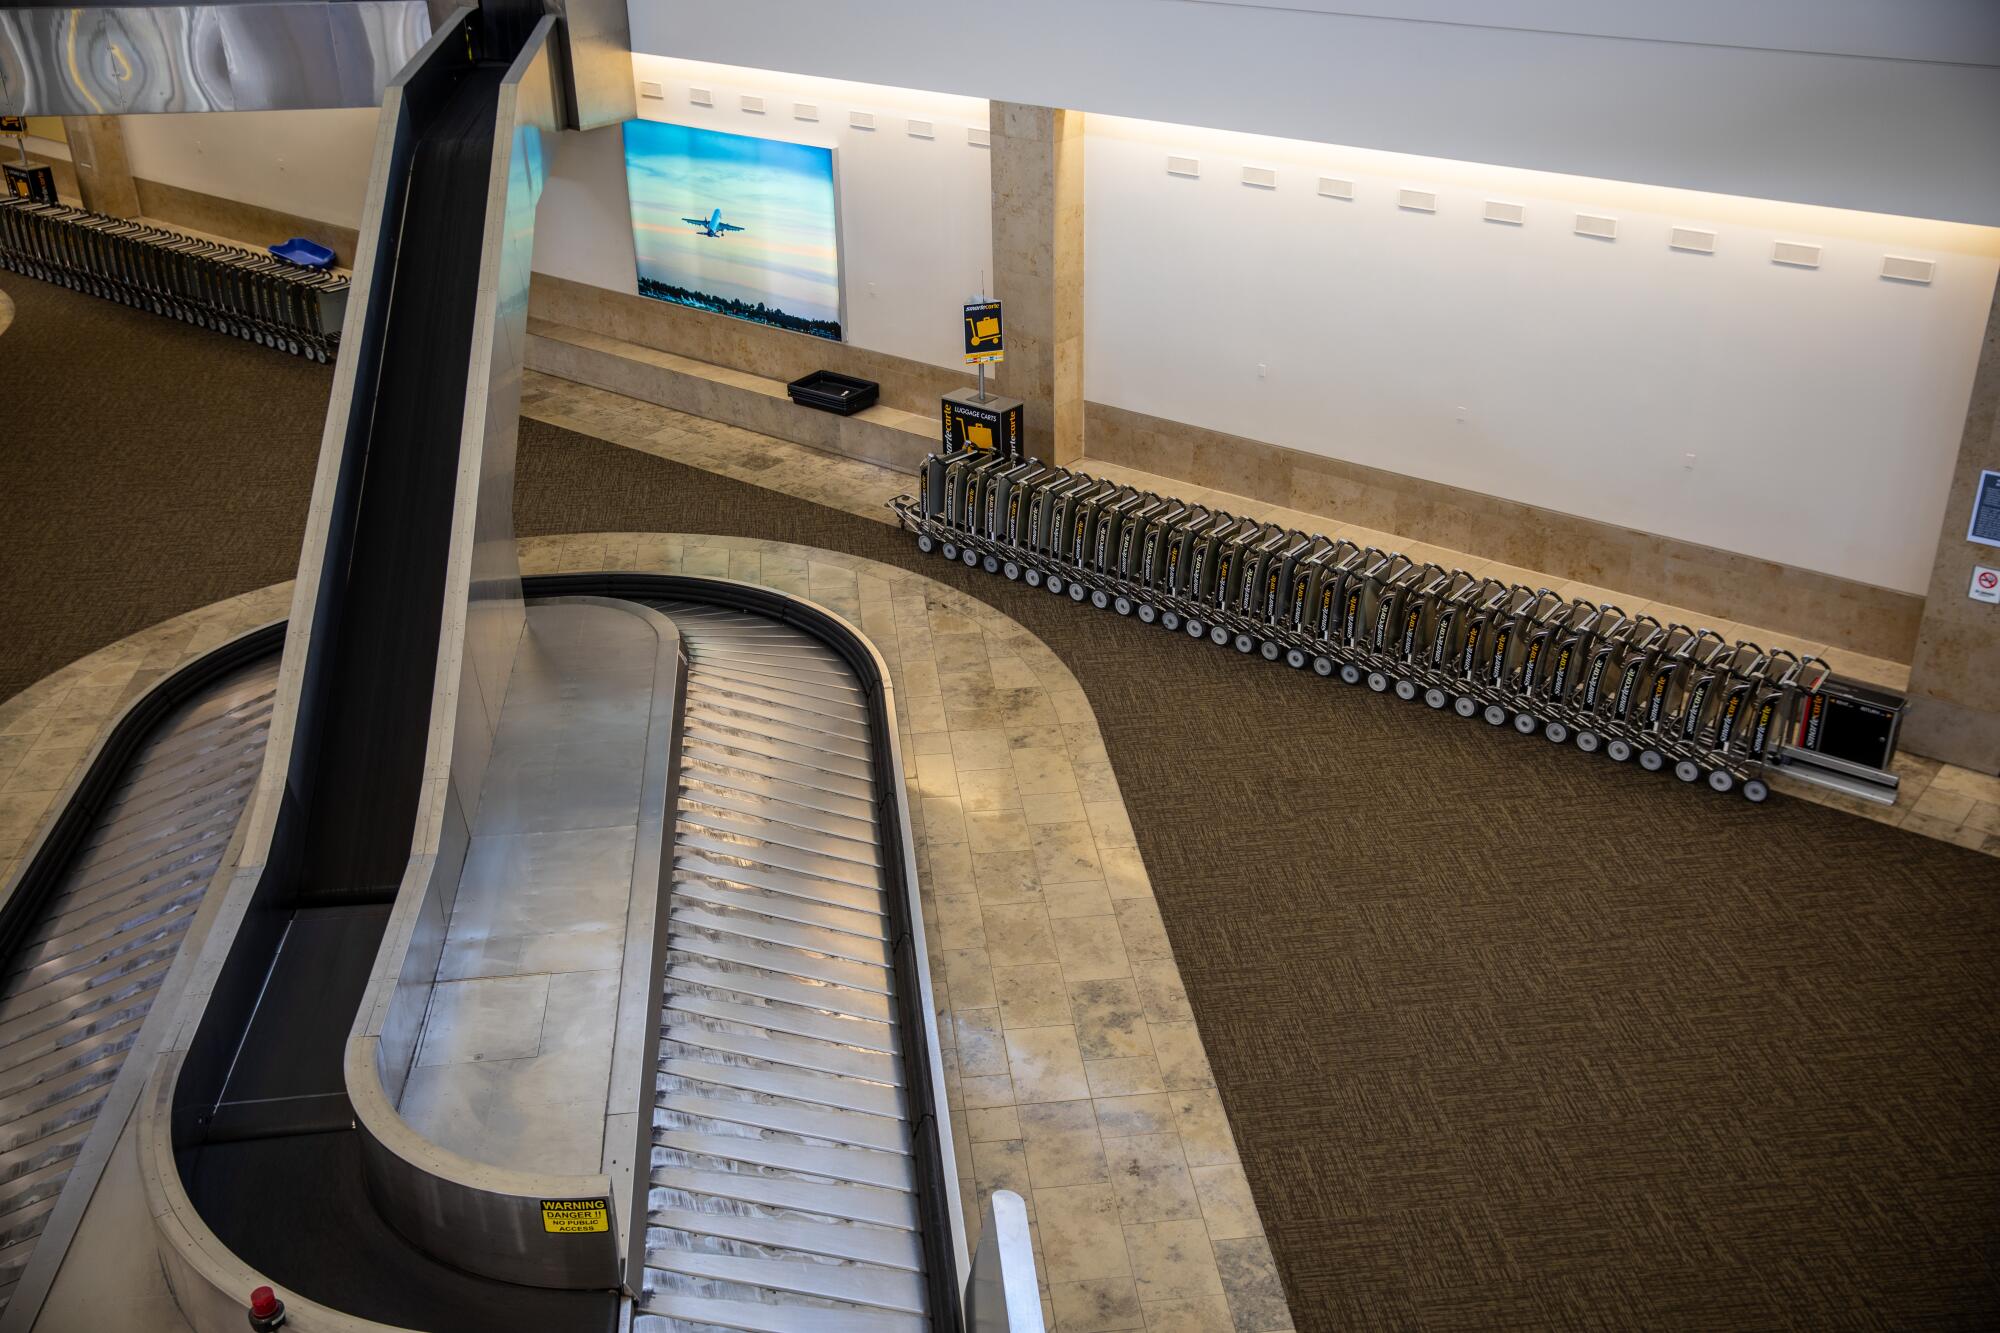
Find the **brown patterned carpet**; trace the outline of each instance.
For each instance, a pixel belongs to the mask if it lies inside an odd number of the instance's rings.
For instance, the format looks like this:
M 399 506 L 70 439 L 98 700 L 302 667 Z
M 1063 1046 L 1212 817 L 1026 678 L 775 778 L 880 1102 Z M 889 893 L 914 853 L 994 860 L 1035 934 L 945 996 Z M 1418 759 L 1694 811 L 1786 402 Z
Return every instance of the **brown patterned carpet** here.
M 518 488 L 520 532 L 641 529 L 743 533 L 828 547 L 914 567 L 992 602 L 1061 652 L 1094 703 L 1292 1302 L 1302 1328 L 1735 1328 L 1994 1327 L 2000 1306 L 2000 861 L 1781 797 L 1762 808 L 1181 640 L 916 553 L 899 534 L 868 521 L 532 422 L 524 423 Z M 140 625 L 292 572 L 327 373 L 11 278 L 22 319 L 0 344 L 1 694 Z

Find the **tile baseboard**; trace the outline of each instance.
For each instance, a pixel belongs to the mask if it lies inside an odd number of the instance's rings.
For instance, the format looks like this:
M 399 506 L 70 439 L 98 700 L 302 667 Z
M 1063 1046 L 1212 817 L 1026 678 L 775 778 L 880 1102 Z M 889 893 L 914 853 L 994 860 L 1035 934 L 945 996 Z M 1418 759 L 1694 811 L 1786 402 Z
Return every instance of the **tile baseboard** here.
M 1924 605 L 1923 597 L 1670 537 L 1654 534 L 1090 401 L 1087 414 L 1085 471 L 1094 459 L 1293 509 L 1490 559 L 1791 634 L 1801 642 L 1819 643 L 1897 662 L 1910 662 Z
M 536 272 L 531 278 L 530 317 L 786 384 L 816 370 L 827 369 L 873 381 L 880 386 L 880 403 L 903 411 L 936 417 L 943 394 L 975 384 L 972 374 L 859 347 Z

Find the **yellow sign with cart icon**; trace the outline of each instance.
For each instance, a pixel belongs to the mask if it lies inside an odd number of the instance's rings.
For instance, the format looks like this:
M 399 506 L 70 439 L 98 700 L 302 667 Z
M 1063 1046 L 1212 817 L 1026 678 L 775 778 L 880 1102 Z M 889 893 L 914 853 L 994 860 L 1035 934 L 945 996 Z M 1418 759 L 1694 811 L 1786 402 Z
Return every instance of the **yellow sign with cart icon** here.
M 964 338 L 965 360 L 967 364 L 997 363 L 1004 360 L 1004 341 L 1001 302 L 993 301 L 968 304 L 964 306 Z

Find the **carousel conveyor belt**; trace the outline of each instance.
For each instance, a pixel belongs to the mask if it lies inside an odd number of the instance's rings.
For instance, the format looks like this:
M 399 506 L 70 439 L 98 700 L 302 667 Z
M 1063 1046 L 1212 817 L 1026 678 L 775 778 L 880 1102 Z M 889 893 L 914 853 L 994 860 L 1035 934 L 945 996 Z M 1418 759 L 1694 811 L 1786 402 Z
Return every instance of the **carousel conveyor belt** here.
M 67 862 L 34 892 L 6 905 L 5 981 L 0 981 L 0 1260 L 0 1310 L 5 1308 L 170 970 L 255 785 L 268 737 L 277 666 L 273 642 L 246 665 L 235 665 L 238 654 L 173 686 L 157 702 L 158 721 L 143 715 L 105 765 L 107 779 L 93 795 L 94 816 L 78 820 Z
M 688 580 L 547 576 L 524 581 L 527 595 L 591 592 L 642 600 L 674 620 L 688 654 L 648 1173 L 644 1181 L 645 1263 L 629 1326 L 644 1333 L 696 1330 L 914 1330 L 955 1325 L 955 1280 L 932 1121 L 938 1100 L 906 958 L 901 960 L 900 831 L 885 826 L 878 727 L 887 723 L 883 697 L 828 640 L 764 608 L 700 601 Z M 44 852 L 62 861 L 32 902 L 8 900 L 0 1007 L 1 1299 L 9 1295 L 241 817 L 265 753 L 283 625 L 249 635 L 160 685 L 113 734 L 63 819 L 76 826 Z M 422 1329 L 605 1328 L 616 1320 L 613 1293 L 543 1291 L 475 1277 L 433 1262 L 389 1232 L 367 1196 L 352 1128 L 280 1098 L 276 1120 L 220 1126 L 189 1158 L 190 1189 L 211 1199 L 217 1235 L 274 1281 L 381 1321 Z M 281 938 L 255 1007 L 274 1037 L 303 1048 L 352 1024 L 353 1005 L 327 1001 L 327 954 L 289 955 Z M 312 1068 L 273 1047 L 266 1056 L 282 1069 Z M 349 903 L 335 920 L 366 919 Z
M 653 1133 L 645 1279 L 634 1329 L 656 1331 L 717 1327 L 775 1333 L 911 1332 L 932 1327 L 919 1164 L 904 1050 L 922 1061 L 924 1044 L 899 1022 L 895 916 L 888 898 L 869 697 L 840 655 L 800 629 L 744 611 L 674 600 L 654 604 L 679 627 L 688 663 Z

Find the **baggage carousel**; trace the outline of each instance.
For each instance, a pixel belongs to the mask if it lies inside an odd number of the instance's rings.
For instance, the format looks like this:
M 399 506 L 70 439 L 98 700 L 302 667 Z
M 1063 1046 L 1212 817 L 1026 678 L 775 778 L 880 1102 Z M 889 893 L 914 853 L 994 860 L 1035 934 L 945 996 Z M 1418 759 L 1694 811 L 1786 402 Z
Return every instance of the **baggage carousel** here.
M 554 20 L 525 5 L 456 12 L 388 88 L 313 501 L 288 619 L 230 640 L 134 699 L 87 762 L 0 899 L 1 1330 L 57 1327 L 87 1306 L 95 1328 L 243 1328 L 356 1329 L 911 1330 L 1040 1326 L 1021 1203 L 1000 1198 L 983 1280 L 965 1242 L 887 668 L 860 633 L 817 605 L 762 587 L 688 576 L 591 573 L 521 577 L 512 532 L 513 455 L 543 131 L 561 122 Z

